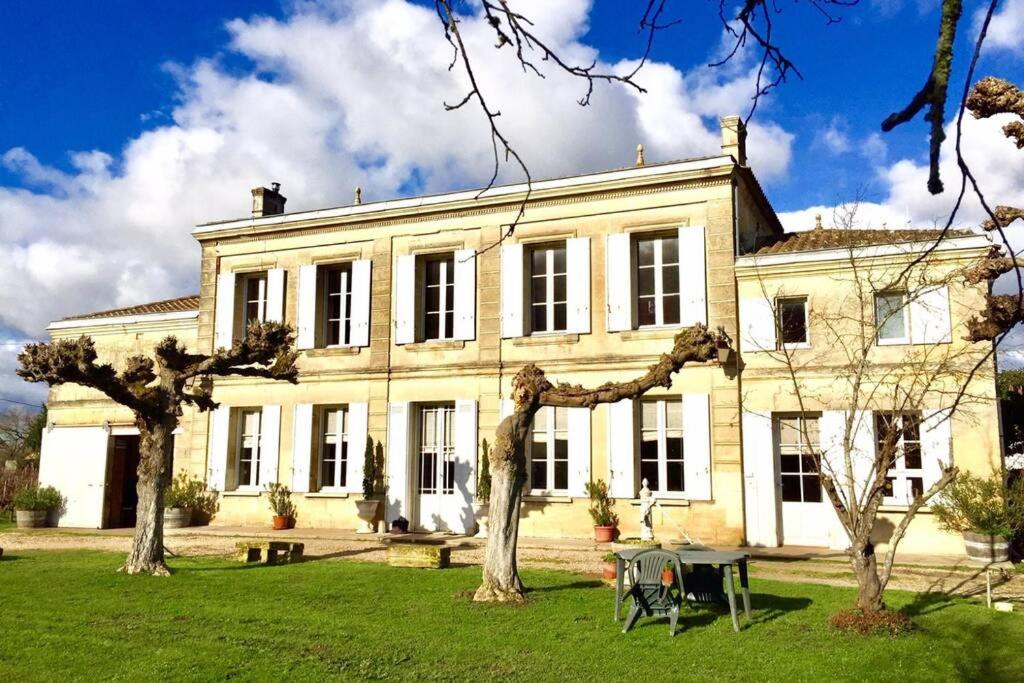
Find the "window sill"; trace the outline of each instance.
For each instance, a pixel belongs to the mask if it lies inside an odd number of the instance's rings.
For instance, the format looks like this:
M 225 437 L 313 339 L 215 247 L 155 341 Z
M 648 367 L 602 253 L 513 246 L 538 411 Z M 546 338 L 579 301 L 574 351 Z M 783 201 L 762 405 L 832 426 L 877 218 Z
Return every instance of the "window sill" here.
M 663 493 L 661 496 L 655 495 L 658 504 L 667 507 L 687 507 L 691 505 L 691 501 L 687 498 L 665 497 Z M 642 503 L 640 498 L 629 499 L 628 503 L 633 506 L 639 507 Z
M 878 507 L 879 512 L 888 513 L 904 513 L 910 508 L 909 504 L 895 503 L 884 503 Z M 932 514 L 929 506 L 923 506 L 918 509 L 918 513 Z
M 622 339 L 627 341 L 634 340 L 667 339 L 672 338 L 683 328 L 678 326 L 645 327 L 637 329 L 624 331 L 620 333 Z
M 464 340 L 432 340 L 434 341 L 417 342 L 403 345 L 405 349 L 411 352 L 422 352 L 444 350 L 458 350 L 466 348 Z
M 803 350 L 812 348 L 810 342 L 803 342 L 801 343 L 797 343 L 783 344 L 783 350 Z
M 515 338 L 512 342 L 514 346 L 531 346 L 572 344 L 578 343 L 580 337 L 578 333 L 559 333 L 555 334 L 547 333 L 541 333 L 532 336 Z
M 262 492 L 258 489 L 236 489 L 231 491 L 225 491 L 221 494 L 225 497 L 259 497 Z
M 311 492 L 304 494 L 306 498 L 312 498 L 316 499 L 320 498 L 325 499 L 345 499 L 349 498 L 351 494 L 346 491 L 326 491 L 322 490 L 317 492 Z
M 573 502 L 573 498 L 569 496 L 536 494 L 538 495 L 524 495 L 522 501 L 525 503 L 554 503 L 567 504 Z
M 310 357 L 336 356 L 347 355 L 358 355 L 361 351 L 361 347 L 353 346 L 330 346 L 311 349 L 306 350 L 306 355 Z
M 909 339 L 903 338 L 898 339 L 879 339 L 875 342 L 877 346 L 892 346 L 909 345 L 910 343 Z

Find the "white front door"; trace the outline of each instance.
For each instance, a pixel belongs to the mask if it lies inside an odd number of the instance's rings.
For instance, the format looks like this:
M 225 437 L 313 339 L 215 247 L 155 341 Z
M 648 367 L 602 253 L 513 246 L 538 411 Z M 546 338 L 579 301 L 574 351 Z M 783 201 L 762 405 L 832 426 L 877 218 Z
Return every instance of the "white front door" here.
M 834 526 L 835 514 L 822 488 L 819 471 L 820 452 L 819 421 L 817 416 L 788 415 L 775 417 L 776 447 L 780 484 L 779 497 L 782 515 L 782 542 L 786 545 L 829 546 L 831 532 Z
M 55 427 L 44 431 L 41 446 L 39 477 L 40 485 L 56 487 L 67 501 L 60 515 L 58 525 L 62 527 L 102 528 L 110 440 L 108 431 L 102 426 L 89 427 Z
M 461 526 L 459 519 L 461 511 L 461 497 L 456 494 L 455 411 L 455 404 L 420 405 L 418 413 L 418 439 L 416 455 L 414 462 L 414 480 L 416 484 L 417 500 L 416 527 L 421 530 L 432 531 L 458 530 Z

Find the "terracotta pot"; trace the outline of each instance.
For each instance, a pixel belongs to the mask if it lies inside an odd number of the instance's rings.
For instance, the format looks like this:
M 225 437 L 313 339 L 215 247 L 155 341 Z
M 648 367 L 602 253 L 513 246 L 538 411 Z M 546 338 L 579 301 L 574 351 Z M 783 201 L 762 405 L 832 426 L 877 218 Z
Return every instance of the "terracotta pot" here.
M 987 563 L 1010 561 L 1010 542 L 1006 537 L 970 532 L 963 532 L 966 554 L 970 560 Z
M 594 526 L 595 541 L 601 543 L 608 543 L 614 540 L 616 529 L 614 526 Z
M 290 524 L 290 517 L 286 515 L 274 515 L 273 520 L 273 530 L 285 530 L 289 528 Z
M 674 570 L 670 569 L 663 569 L 661 573 L 661 580 L 662 584 L 666 586 L 670 586 L 674 583 L 675 577 Z
M 602 575 L 603 578 L 610 581 L 615 579 L 617 575 L 617 569 L 616 562 L 604 562 L 603 566 Z

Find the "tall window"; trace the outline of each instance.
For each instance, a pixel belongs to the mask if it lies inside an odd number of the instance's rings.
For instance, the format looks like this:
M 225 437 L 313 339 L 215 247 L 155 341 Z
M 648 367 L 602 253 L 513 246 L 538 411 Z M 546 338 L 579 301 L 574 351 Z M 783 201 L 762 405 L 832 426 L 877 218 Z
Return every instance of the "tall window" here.
M 781 298 L 777 300 L 777 321 L 781 343 L 787 345 L 806 344 L 808 340 L 807 327 L 807 297 L 792 297 L 790 298 Z
M 351 264 L 326 268 L 324 272 L 324 339 L 327 346 L 337 346 L 349 344 L 351 340 L 351 313 L 352 281 Z
M 424 263 L 424 340 L 439 340 L 452 339 L 454 335 L 454 255 L 448 255 L 447 257 L 426 259 Z
M 348 468 L 348 416 L 345 410 L 340 407 L 325 408 L 322 414 L 322 435 L 320 447 L 320 457 L 319 484 L 321 489 L 343 489 L 347 486 Z
M 924 476 L 921 450 L 920 429 L 921 415 L 916 412 L 895 413 L 881 412 L 875 414 L 875 431 L 877 442 L 878 454 L 890 457 L 883 500 L 887 504 L 908 504 L 924 492 Z
M 875 294 L 874 302 L 875 306 L 875 318 L 878 340 L 882 342 L 897 343 L 906 342 L 908 338 L 906 312 L 906 294 L 902 292 L 886 292 Z
M 419 494 L 453 494 L 455 469 L 454 418 L 454 406 L 447 405 L 421 407 L 419 424 L 420 428 L 419 461 L 417 488 Z
M 239 412 L 237 441 L 238 445 L 237 472 L 237 482 L 239 487 L 257 487 L 259 483 L 261 440 L 260 436 L 261 428 L 261 410 L 243 410 Z
M 782 494 L 782 502 L 798 502 L 817 503 L 823 501 L 819 464 L 820 453 L 818 417 L 797 415 L 777 418 L 777 429 L 779 445 Z
M 566 249 L 564 243 L 559 247 L 540 247 L 531 251 L 531 268 L 530 279 L 531 332 L 546 332 L 565 331 L 567 327 L 567 282 Z
M 529 443 L 529 465 L 530 489 L 539 492 L 568 491 L 568 409 L 560 407 L 543 407 L 534 416 L 531 439 Z
M 643 401 L 641 405 L 640 480 L 647 479 L 649 488 L 656 493 L 681 492 L 685 491 L 682 401 L 678 397 L 667 400 Z
M 267 285 L 267 273 L 245 275 L 242 281 L 243 312 L 242 329 L 247 331 L 249 323 L 253 321 L 262 322 L 266 321 Z
M 639 238 L 635 241 L 636 249 L 638 296 L 638 321 L 640 326 L 678 325 L 680 321 L 680 288 L 678 236 L 667 237 Z

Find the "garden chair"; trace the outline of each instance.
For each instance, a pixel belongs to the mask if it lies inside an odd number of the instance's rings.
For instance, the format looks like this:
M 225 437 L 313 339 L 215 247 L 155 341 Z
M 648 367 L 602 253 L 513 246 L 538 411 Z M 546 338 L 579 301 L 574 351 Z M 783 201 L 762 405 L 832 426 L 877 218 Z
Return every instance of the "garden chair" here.
M 623 633 L 629 632 L 640 616 L 668 616 L 670 620 L 670 635 L 674 636 L 682 602 L 682 567 L 676 554 L 656 549 L 650 549 L 637 554 L 629 565 L 627 570 L 631 585 L 626 597 L 632 597 L 633 605 L 626 619 Z M 662 569 L 671 563 L 673 579 L 671 585 L 665 585 L 662 580 Z

